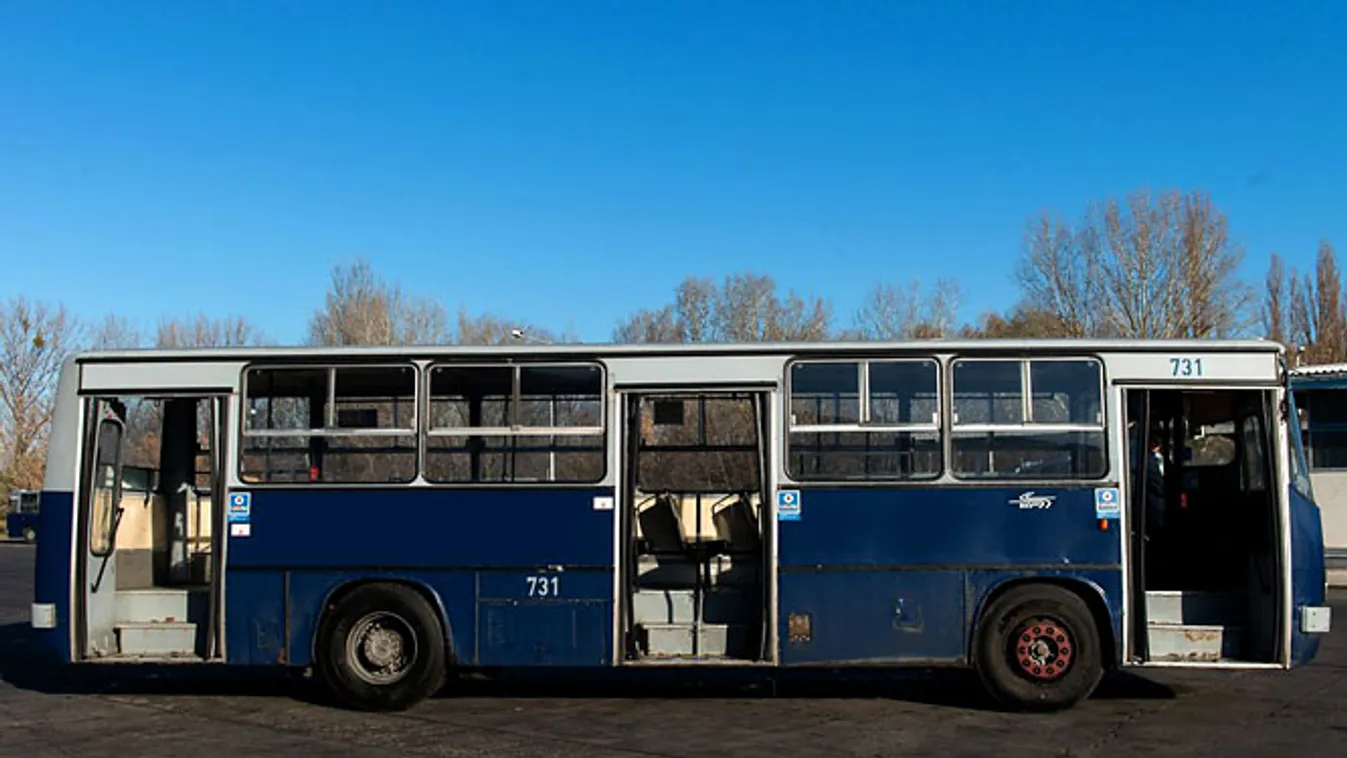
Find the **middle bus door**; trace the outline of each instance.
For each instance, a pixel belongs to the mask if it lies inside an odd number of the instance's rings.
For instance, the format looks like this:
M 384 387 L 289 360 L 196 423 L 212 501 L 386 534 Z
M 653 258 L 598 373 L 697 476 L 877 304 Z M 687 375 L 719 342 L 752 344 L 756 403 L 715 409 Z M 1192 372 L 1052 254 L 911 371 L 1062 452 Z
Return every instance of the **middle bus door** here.
M 777 458 L 773 420 L 778 414 L 777 395 L 770 388 L 679 385 L 623 391 L 620 396 L 624 431 L 621 447 L 621 601 L 619 661 L 623 663 L 775 662 L 775 462 Z
M 209 566 L 208 570 L 209 616 L 205 655 L 212 660 L 225 658 L 224 631 L 224 607 L 223 584 L 228 541 L 227 526 L 228 500 L 227 473 L 229 469 L 230 454 L 227 444 L 228 436 L 226 432 L 229 415 L 229 396 L 214 396 L 210 402 L 211 421 L 209 430 L 211 475 L 208 487 L 211 507 L 206 515 L 209 533 L 207 537 Z

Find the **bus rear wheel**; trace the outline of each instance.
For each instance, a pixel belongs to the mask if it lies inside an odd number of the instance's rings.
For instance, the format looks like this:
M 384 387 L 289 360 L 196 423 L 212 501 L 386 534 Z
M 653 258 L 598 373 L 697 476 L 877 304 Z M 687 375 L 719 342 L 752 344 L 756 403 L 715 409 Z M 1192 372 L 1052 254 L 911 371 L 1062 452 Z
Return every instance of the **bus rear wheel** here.
M 25 542 L 32 543 L 36 542 L 37 534 L 35 528 L 28 526 L 23 529 L 22 535 Z
M 975 664 L 983 684 L 991 694 L 1004 704 L 1017 709 L 1048 711 L 1068 708 L 1089 697 L 1102 679 L 1103 665 L 1099 632 L 1089 608 L 1078 595 L 1058 586 L 1042 584 L 1013 587 L 992 603 L 982 615 L 976 636 Z
M 358 587 L 345 595 L 327 610 L 318 648 L 318 668 L 325 683 L 345 705 L 365 711 L 404 711 L 433 695 L 445 684 L 447 665 L 445 638 L 439 617 L 421 595 L 406 586 L 394 584 L 369 584 Z

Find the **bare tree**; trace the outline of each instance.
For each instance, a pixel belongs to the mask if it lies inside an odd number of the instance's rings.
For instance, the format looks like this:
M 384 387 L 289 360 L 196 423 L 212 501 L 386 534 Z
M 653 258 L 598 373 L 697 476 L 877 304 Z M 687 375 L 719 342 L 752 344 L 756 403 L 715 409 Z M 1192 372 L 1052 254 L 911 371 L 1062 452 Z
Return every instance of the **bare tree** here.
M 1202 193 L 1136 191 L 1123 200 L 1109 199 L 1092 207 L 1074 228 L 1044 216 L 1031 223 L 1017 274 L 1027 308 L 1053 313 L 1072 337 L 1209 338 L 1232 336 L 1247 326 L 1246 312 L 1252 291 L 1235 276 L 1244 253 L 1229 237 L 1227 220 Z
M 1326 240 L 1320 243 L 1313 273 L 1301 275 L 1293 269 L 1288 271 L 1279 255 L 1273 254 L 1267 276 L 1263 307 L 1263 327 L 1267 338 L 1281 342 L 1293 351 L 1302 351 L 1307 363 L 1330 363 L 1347 361 L 1347 301 L 1344 297 L 1341 272 L 1331 243 Z
M 973 339 L 1041 339 L 1068 338 L 1075 335 L 1079 327 L 1079 323 L 1071 323 L 1057 313 L 1049 310 L 1021 307 L 1011 311 L 1006 315 L 991 313 L 984 315 L 979 324 L 966 326 L 961 329 L 962 336 Z
M 1290 303 L 1288 299 L 1285 264 L 1281 256 L 1274 252 L 1271 256 L 1268 273 L 1265 278 L 1265 294 L 1262 312 L 1264 334 L 1271 340 L 1285 344 L 1289 343 L 1290 329 Z
M 90 349 L 97 350 L 121 350 L 137 348 L 143 346 L 143 337 L 138 328 L 125 317 L 115 314 L 108 314 L 104 319 L 94 330 L 89 345 Z
M 63 306 L 52 306 L 18 296 L 0 306 L 0 468 L 0 489 L 40 487 L 55 393 L 62 364 L 80 340 L 80 326 Z
M 710 279 L 691 277 L 678 284 L 673 302 L 656 309 L 639 311 L 618 325 L 613 335 L 617 342 L 755 342 L 810 341 L 826 339 L 830 334 L 831 307 L 823 298 L 805 297 L 794 292 L 780 293 L 774 280 L 769 276 L 750 273 L 728 275 L 718 287 Z
M 712 340 L 713 328 L 712 324 L 716 287 L 710 279 L 689 277 L 676 286 L 674 301 L 657 309 L 642 309 L 620 324 L 615 331 L 614 340 L 620 343 L 692 343 Z
M 268 341 L 264 334 L 256 327 L 241 316 L 227 316 L 214 319 L 202 313 L 190 318 L 180 319 L 167 318 L 161 319 L 156 332 L 155 345 L 161 348 L 210 348 L 250 346 L 263 344 Z
M 442 344 L 449 342 L 448 317 L 442 305 L 432 300 L 406 295 L 399 286 L 385 282 L 365 260 L 359 260 L 348 267 L 338 266 L 332 272 L 330 287 L 325 298 L 325 306 L 314 314 L 310 321 L 309 340 L 313 344 L 329 346 L 361 345 Z
M 464 309 L 459 310 L 455 331 L 450 340 L 454 344 L 469 345 L 494 345 L 526 343 L 536 343 L 551 344 L 577 341 L 573 334 L 565 333 L 556 333 L 543 327 L 520 321 L 513 321 L 492 314 L 472 315 Z
M 1020 309 L 1025 314 L 1051 313 L 1054 331 L 1060 328 L 1063 333 L 1059 336 L 1080 337 L 1104 332 L 1098 306 L 1105 296 L 1101 286 L 1099 269 L 1102 263 L 1096 237 L 1088 231 L 1073 229 L 1064 222 L 1045 213 L 1029 224 L 1025 234 L 1024 249 L 1017 273 L 1026 305 Z
M 958 330 L 957 313 L 961 298 L 961 291 L 956 281 L 942 278 L 929 295 L 922 292 L 920 281 L 914 280 L 905 288 L 885 283 L 877 284 L 854 316 L 854 332 L 849 335 L 862 339 L 884 340 L 937 339 L 952 335 Z

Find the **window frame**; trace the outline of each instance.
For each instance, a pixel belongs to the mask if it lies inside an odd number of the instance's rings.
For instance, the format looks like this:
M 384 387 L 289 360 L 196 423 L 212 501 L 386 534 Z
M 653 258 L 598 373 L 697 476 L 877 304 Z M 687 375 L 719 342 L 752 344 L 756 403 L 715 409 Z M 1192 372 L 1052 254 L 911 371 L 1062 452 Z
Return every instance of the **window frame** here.
M 242 487 L 287 489 L 294 488 L 383 488 L 411 486 L 422 479 L 423 436 L 421 432 L 422 383 L 420 366 L 413 360 L 376 360 L 378 361 L 268 362 L 248 363 L 241 368 L 239 399 L 238 442 L 234 459 L 234 475 Z M 245 475 L 244 463 L 249 449 L 247 441 L 249 437 L 255 438 L 320 437 L 328 438 L 411 437 L 413 441 L 413 475 L 409 480 L 380 482 L 290 481 L 250 481 Z M 326 376 L 324 426 L 320 428 L 307 427 L 290 429 L 249 429 L 250 389 L 255 373 L 264 371 L 324 371 Z M 410 426 L 383 427 L 336 427 L 337 372 L 344 370 L 371 370 L 375 369 L 410 369 L 412 373 L 410 404 L 412 414 Z
M 944 363 L 936 355 L 900 355 L 896 356 L 860 356 L 796 357 L 787 361 L 783 367 L 784 379 L 782 453 L 782 471 L 789 481 L 812 485 L 867 486 L 873 485 L 900 486 L 931 483 L 939 480 L 948 468 L 946 421 L 947 394 Z M 798 434 L 896 434 L 933 433 L 940 460 L 934 471 L 917 476 L 883 477 L 852 479 L 832 477 L 804 477 L 794 468 L 792 436 Z M 929 364 L 934 373 L 935 408 L 930 423 L 911 423 L 875 422 L 872 415 L 871 370 L 872 364 Z M 803 424 L 795 422 L 793 372 L 797 366 L 834 365 L 855 365 L 857 377 L 857 421 L 846 423 Z
M 981 485 L 1019 485 L 1030 483 L 1054 482 L 1074 486 L 1084 482 L 1108 481 L 1112 470 L 1108 404 L 1108 383 L 1106 361 L 1097 355 L 1079 354 L 1022 355 L 990 355 L 952 356 L 948 361 L 948 426 L 945 432 L 946 448 L 945 468 L 953 480 Z M 1001 475 L 978 476 L 959 471 L 955 463 L 955 449 L 960 433 L 970 435 L 1008 433 L 1040 437 L 1053 434 L 1098 433 L 1102 438 L 1101 454 L 1103 459 L 1100 474 L 1093 476 L 1085 475 L 1073 476 L 1065 475 L 1017 477 Z M 1038 363 L 1088 362 L 1097 367 L 1099 408 L 1097 422 L 1035 422 L 1034 414 L 1033 365 Z M 1010 363 L 1019 365 L 1021 422 L 1015 423 L 986 422 L 982 423 L 960 423 L 957 417 L 957 367 L 962 364 Z
M 601 360 L 540 360 L 467 361 L 441 360 L 428 362 L 423 367 L 420 385 L 422 420 L 420 438 L 419 478 L 428 485 L 435 487 L 469 489 L 523 487 L 567 488 L 599 486 L 608 479 L 610 466 L 609 411 L 610 392 L 607 366 Z M 506 420 L 518 422 L 525 396 L 522 392 L 523 369 L 572 368 L 597 369 L 599 380 L 599 416 L 597 425 L 577 426 L 533 426 L 513 423 L 502 426 L 435 426 L 432 422 L 431 404 L 434 400 L 432 385 L 435 370 L 440 368 L 463 369 L 509 369 L 511 374 L 511 388 L 508 407 L 513 418 Z M 597 437 L 603 465 L 594 479 L 561 481 L 537 479 L 502 481 L 460 481 L 433 479 L 426 473 L 431 441 L 438 438 L 456 438 L 469 439 L 475 437 L 486 438 L 575 437 Z M 556 452 L 565 452 L 569 448 L 556 448 Z
M 424 417 L 424 434 L 427 439 L 438 436 L 560 436 L 566 435 L 583 436 L 606 435 L 608 411 L 607 375 L 605 366 L 599 361 L 475 362 L 454 362 L 440 361 L 427 364 L 423 373 Z M 517 424 L 502 426 L 464 426 L 458 427 L 432 426 L 430 404 L 433 400 L 431 384 L 435 370 L 441 368 L 466 369 L 496 369 L 509 368 L 511 372 L 510 407 L 517 420 L 523 397 L 521 390 L 522 368 L 598 368 L 600 381 L 599 394 L 600 413 L 598 426 L 529 426 Z
M 1347 422 L 1337 421 L 1317 420 L 1315 410 L 1316 402 L 1321 396 L 1342 394 L 1344 390 L 1336 388 L 1325 388 L 1309 387 L 1293 391 L 1298 397 L 1294 402 L 1298 410 L 1303 412 L 1305 416 L 1296 423 L 1296 431 L 1299 435 L 1304 454 L 1307 475 L 1320 472 L 1334 474 L 1347 471 L 1347 463 L 1332 465 L 1323 465 L 1320 458 L 1321 450 L 1339 450 L 1347 446 L 1330 444 L 1320 448 L 1320 441 L 1327 440 L 1331 442 L 1338 435 L 1347 434 Z M 1334 402 L 1335 397 L 1327 402 Z

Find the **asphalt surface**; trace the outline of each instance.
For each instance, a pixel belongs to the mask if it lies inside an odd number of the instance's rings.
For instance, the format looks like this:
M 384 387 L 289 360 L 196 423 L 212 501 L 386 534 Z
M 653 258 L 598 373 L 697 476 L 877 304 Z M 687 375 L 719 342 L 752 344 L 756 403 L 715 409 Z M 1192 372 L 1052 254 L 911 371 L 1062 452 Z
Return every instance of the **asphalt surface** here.
M 1105 756 L 1347 756 L 1347 593 L 1334 593 L 1335 628 L 1314 664 L 1288 673 L 1147 671 L 1144 677 L 1123 673 L 1106 682 L 1094 698 L 1069 712 L 1047 715 L 1008 714 L 994 710 L 968 675 L 792 675 L 776 679 L 677 682 L 655 677 L 585 676 L 578 679 L 475 683 L 402 714 L 359 714 L 330 707 L 313 685 L 267 675 L 214 671 L 163 675 L 99 667 L 81 674 L 54 671 L 34 661 L 27 616 L 31 595 L 32 547 L 0 542 L 0 755 L 51 756 L 243 756 L 582 756 L 586 758 L 753 756 Z

